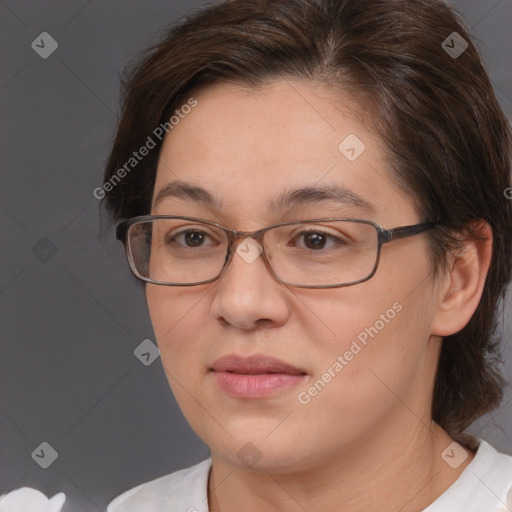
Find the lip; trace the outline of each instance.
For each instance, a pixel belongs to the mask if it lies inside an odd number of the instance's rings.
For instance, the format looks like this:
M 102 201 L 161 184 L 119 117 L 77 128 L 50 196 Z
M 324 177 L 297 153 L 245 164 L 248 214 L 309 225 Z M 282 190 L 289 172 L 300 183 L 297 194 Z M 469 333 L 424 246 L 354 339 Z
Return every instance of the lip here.
M 215 361 L 210 369 L 219 387 L 227 394 L 236 398 L 263 398 L 295 386 L 307 376 L 305 371 L 281 360 L 266 355 L 256 355 L 245 357 L 232 354 L 220 358 Z

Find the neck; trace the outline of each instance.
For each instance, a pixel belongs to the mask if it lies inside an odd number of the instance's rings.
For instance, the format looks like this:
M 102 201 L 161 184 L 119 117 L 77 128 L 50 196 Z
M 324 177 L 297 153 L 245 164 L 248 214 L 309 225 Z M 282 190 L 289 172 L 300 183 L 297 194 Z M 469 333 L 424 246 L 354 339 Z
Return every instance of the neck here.
M 362 439 L 316 464 L 286 474 L 264 469 L 249 471 L 233 465 L 212 453 L 212 467 L 208 488 L 210 512 L 234 512 L 239 510 L 239 504 L 244 503 L 244 512 L 274 512 L 286 510 L 306 510 L 310 512 L 354 512 L 362 510 L 366 512 L 419 512 L 428 506 L 452 485 L 475 456 L 470 452 L 465 462 L 454 470 L 442 459 L 441 454 L 452 441 L 446 432 L 433 422 L 425 424 L 416 421 L 417 429 L 408 431 L 407 435 L 384 437 L 387 443 L 382 443 L 383 436 Z

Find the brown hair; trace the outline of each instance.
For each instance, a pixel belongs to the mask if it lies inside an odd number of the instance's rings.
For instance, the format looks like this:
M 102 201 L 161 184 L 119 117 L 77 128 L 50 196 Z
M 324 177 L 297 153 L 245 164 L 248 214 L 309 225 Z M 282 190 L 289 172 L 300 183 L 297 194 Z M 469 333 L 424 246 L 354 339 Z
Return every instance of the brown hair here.
M 482 218 L 490 224 L 494 236 L 492 261 L 479 307 L 467 325 L 460 332 L 444 338 L 433 393 L 432 416 L 451 436 L 472 450 L 476 441 L 462 432 L 474 419 L 500 405 L 504 381 L 499 372 L 499 310 L 511 272 L 512 203 L 503 194 L 510 185 L 512 138 L 508 121 L 501 110 L 476 49 L 459 15 L 439 0 L 231 0 L 202 9 L 169 30 L 163 40 L 148 51 L 127 76 L 124 86 L 122 115 L 105 172 L 105 183 L 111 181 L 137 148 L 143 146 L 156 128 L 169 120 L 175 110 L 185 102 L 194 88 L 222 81 L 236 81 L 254 88 L 276 79 L 299 78 L 325 84 L 352 97 L 369 114 L 374 129 L 387 146 L 390 171 L 399 185 L 414 199 L 421 220 L 444 219 L 443 225 L 429 233 L 433 275 L 446 264 L 446 255 L 457 245 L 456 233 L 471 232 L 472 223 Z M 112 221 L 150 213 L 160 142 L 131 172 L 124 172 L 102 200 Z M 447 52 L 461 36 L 469 46 L 458 57 Z

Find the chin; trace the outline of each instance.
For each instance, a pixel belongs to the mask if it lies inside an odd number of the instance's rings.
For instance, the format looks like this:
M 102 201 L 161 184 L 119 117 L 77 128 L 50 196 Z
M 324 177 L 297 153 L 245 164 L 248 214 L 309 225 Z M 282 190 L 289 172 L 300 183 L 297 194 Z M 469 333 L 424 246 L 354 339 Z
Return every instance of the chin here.
M 255 424 L 246 421 L 244 429 L 241 424 L 236 428 L 232 425 L 225 425 L 231 436 L 224 431 L 219 437 L 217 428 L 214 435 L 203 436 L 198 433 L 203 440 L 209 447 L 211 451 L 231 466 L 248 471 L 260 471 L 281 474 L 296 472 L 310 457 L 302 450 L 315 443 L 310 443 L 297 433 L 291 433 L 285 429 L 277 435 L 276 427 L 280 421 L 259 421 Z
M 297 453 L 296 447 L 279 447 L 267 442 L 253 442 L 248 440 L 245 442 L 236 442 L 232 444 L 235 446 L 221 446 L 215 451 L 225 462 L 232 466 L 245 471 L 281 474 L 287 474 L 295 472 L 299 469 L 304 457 Z

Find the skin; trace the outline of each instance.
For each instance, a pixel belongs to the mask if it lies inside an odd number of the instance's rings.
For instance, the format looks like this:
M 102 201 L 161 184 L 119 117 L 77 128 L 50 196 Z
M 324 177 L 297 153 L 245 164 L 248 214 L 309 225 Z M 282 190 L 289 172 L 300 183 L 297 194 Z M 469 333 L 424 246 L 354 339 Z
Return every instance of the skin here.
M 430 416 L 432 392 L 442 337 L 458 331 L 467 323 L 478 305 L 491 255 L 492 233 L 485 222 L 479 228 L 488 241 L 465 240 L 464 249 L 450 258 L 449 270 L 432 279 L 425 233 L 384 245 L 376 275 L 366 282 L 342 288 L 324 289 L 293 288 L 275 280 L 260 257 L 250 264 L 235 255 L 226 273 L 214 283 L 189 287 L 147 285 L 146 297 L 166 376 L 184 414 L 193 429 L 212 451 L 212 469 L 209 481 L 209 510 L 236 511 L 243 502 L 245 512 L 294 510 L 321 511 L 419 511 L 429 505 L 453 483 L 474 457 L 473 453 L 455 470 L 440 455 L 453 440 Z M 212 220 L 238 230 L 255 230 L 280 221 L 329 216 L 371 219 L 386 229 L 420 222 L 412 200 L 397 187 L 387 168 L 387 155 L 378 138 L 353 115 L 357 106 L 348 99 L 310 82 L 282 80 L 254 90 L 230 82 L 210 86 L 194 95 L 199 104 L 167 136 L 159 159 L 154 195 L 171 180 L 179 179 L 205 187 L 222 202 L 220 211 L 190 200 L 170 197 L 151 209 L 153 214 L 187 215 Z M 215 359 L 231 353 L 271 355 L 302 369 L 308 374 L 299 386 L 259 400 L 234 399 L 220 390 L 209 369 Z M 314 204 L 295 211 L 270 212 L 265 204 L 279 193 L 292 187 L 332 182 L 351 189 L 373 205 L 374 214 L 343 204 Z M 306 406 L 297 401 L 298 392 L 308 389 L 350 346 L 352 341 L 398 301 L 403 308 Z M 352 163 L 338 149 L 339 144 L 352 132 L 367 145 L 363 153 Z M 248 442 L 256 446 L 262 458 L 250 469 L 236 454 Z

